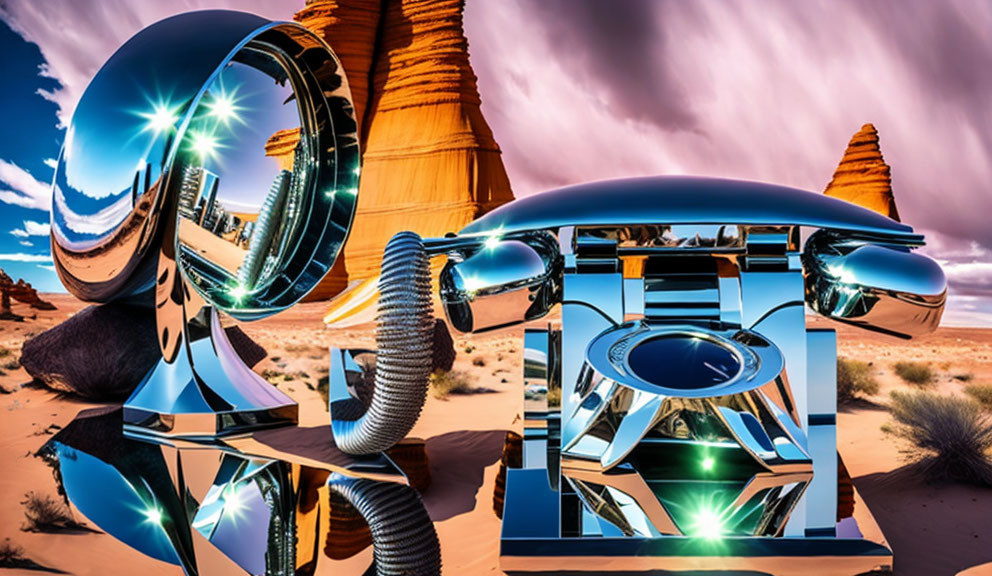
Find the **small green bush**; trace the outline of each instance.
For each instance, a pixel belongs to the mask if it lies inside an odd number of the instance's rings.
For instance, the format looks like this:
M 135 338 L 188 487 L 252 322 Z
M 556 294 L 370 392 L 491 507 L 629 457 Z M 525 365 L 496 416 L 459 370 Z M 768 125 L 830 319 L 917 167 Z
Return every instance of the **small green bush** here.
M 896 374 L 907 383 L 923 386 L 929 385 L 935 381 L 936 377 L 934 372 L 929 364 L 919 362 L 903 361 L 894 364 L 893 368 Z
M 992 384 L 970 384 L 964 388 L 964 392 L 983 406 L 988 409 L 992 409 Z
M 895 423 L 885 427 L 886 431 L 909 442 L 910 446 L 905 452 L 910 459 L 919 465 L 924 473 L 930 480 L 939 481 L 954 480 L 988 486 L 992 486 L 992 420 L 982 414 L 980 407 L 974 402 L 960 397 L 944 396 L 928 392 L 904 392 L 894 391 L 891 396 L 890 411 Z
M 852 401 L 859 397 L 874 395 L 878 393 L 880 386 L 873 373 L 872 367 L 868 363 L 843 357 L 838 357 L 837 364 L 837 391 L 838 401 L 842 403 Z

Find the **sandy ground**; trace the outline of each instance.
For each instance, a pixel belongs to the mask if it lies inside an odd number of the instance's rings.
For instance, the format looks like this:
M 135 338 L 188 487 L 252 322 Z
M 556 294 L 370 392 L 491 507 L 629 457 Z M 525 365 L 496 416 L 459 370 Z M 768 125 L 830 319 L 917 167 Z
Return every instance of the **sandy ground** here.
M 907 387 L 892 371 L 891 365 L 900 359 L 930 362 L 940 373 L 933 390 L 959 395 L 964 385 L 953 376 L 972 373 L 972 382 L 992 384 L 992 329 L 940 329 L 936 334 L 908 342 L 843 326 L 838 327 L 841 355 L 872 362 L 883 390 L 869 401 L 843 409 L 839 416 L 839 448 L 860 491 L 895 552 L 897 576 L 982 575 L 992 575 L 992 490 L 958 485 L 929 485 L 909 473 L 899 443 L 880 431 L 888 416 L 885 406 L 890 390 Z M 455 367 L 483 392 L 440 399 L 430 397 L 413 435 L 426 440 L 433 481 L 423 498 L 440 537 L 445 574 L 498 574 L 498 546 L 500 523 L 492 511 L 492 497 L 505 430 L 519 430 L 522 332 L 509 329 L 471 338 L 454 335 L 458 356 Z M 29 378 L 21 368 L 2 368 L 11 358 L 0 358 L 0 384 L 8 393 L 0 395 L 0 543 L 8 537 L 39 565 L 76 574 L 178 574 L 177 568 L 146 557 L 103 533 L 39 534 L 22 531 L 24 496 L 28 491 L 56 495 L 51 470 L 32 454 L 52 436 L 51 425 L 66 426 L 80 410 L 93 405 L 27 385 Z M 301 403 L 301 426 L 327 426 L 328 414 L 314 387 L 327 372 L 327 346 L 374 347 L 370 327 L 325 331 L 320 321 L 324 304 L 305 304 L 273 318 L 241 327 L 269 351 L 269 357 L 254 368 Z M 69 296 L 51 296 L 58 309 L 22 323 L 0 322 L 0 346 L 17 353 L 23 340 L 52 326 L 83 307 Z M 0 574 L 15 574 L 19 571 L 0 569 Z

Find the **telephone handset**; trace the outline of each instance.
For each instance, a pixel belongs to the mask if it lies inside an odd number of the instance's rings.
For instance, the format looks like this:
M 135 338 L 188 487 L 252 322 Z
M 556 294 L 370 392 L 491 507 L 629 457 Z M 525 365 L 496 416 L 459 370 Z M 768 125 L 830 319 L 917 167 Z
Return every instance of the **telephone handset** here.
M 830 197 L 789 188 L 752 182 L 688 177 L 657 177 L 598 182 L 574 186 L 516 200 L 471 223 L 456 237 L 426 242 L 432 252 L 446 251 L 450 259 L 441 276 L 441 294 L 450 322 L 462 332 L 475 332 L 538 318 L 559 299 L 561 257 L 555 241 L 562 230 L 573 229 L 570 251 L 597 251 L 595 238 L 613 239 L 617 257 L 688 256 L 707 252 L 745 262 L 758 260 L 762 245 L 775 240 L 769 229 L 787 235 L 785 249 L 796 249 L 798 228 L 817 229 L 807 241 L 801 259 L 806 278 L 806 300 L 813 310 L 829 318 L 907 338 L 934 330 L 939 322 L 945 300 L 946 280 L 937 262 L 910 250 L 923 245 L 923 237 L 913 233 L 911 228 L 876 213 Z

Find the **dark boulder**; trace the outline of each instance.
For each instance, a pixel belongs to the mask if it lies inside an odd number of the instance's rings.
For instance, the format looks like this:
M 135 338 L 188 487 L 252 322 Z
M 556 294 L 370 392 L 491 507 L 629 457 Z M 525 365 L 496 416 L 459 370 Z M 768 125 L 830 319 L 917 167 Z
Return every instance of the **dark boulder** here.
M 59 325 L 25 342 L 22 349 L 20 363 L 32 377 L 56 391 L 74 394 L 92 400 L 104 401 L 125 399 L 160 359 L 154 309 L 123 303 L 111 303 L 86 308 Z M 266 356 L 265 350 L 253 341 L 236 326 L 225 329 L 233 347 L 251 367 Z
M 433 337 L 432 364 L 432 372 L 437 371 L 450 371 L 456 358 L 456 353 L 453 340 L 446 323 L 441 318 L 435 318 Z

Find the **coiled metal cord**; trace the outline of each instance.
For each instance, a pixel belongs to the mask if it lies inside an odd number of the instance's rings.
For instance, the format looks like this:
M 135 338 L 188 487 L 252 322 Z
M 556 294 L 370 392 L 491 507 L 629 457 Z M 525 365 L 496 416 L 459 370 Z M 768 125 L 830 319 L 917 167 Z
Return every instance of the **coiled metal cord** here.
M 327 483 L 329 489 L 345 498 L 358 512 L 368 524 L 372 536 L 375 573 L 379 576 L 431 576 L 441 574 L 441 558 L 439 541 L 432 522 L 418 494 L 413 488 L 400 484 L 348 477 L 338 474 L 332 474 Z
M 385 246 L 379 282 L 379 298 L 376 334 L 377 346 L 375 381 L 371 402 L 364 414 L 356 418 L 332 416 L 332 427 L 336 444 L 342 451 L 353 454 L 369 454 L 386 450 L 405 437 L 416 423 L 426 399 L 432 362 L 433 321 L 429 259 L 420 236 L 412 232 L 399 232 Z

